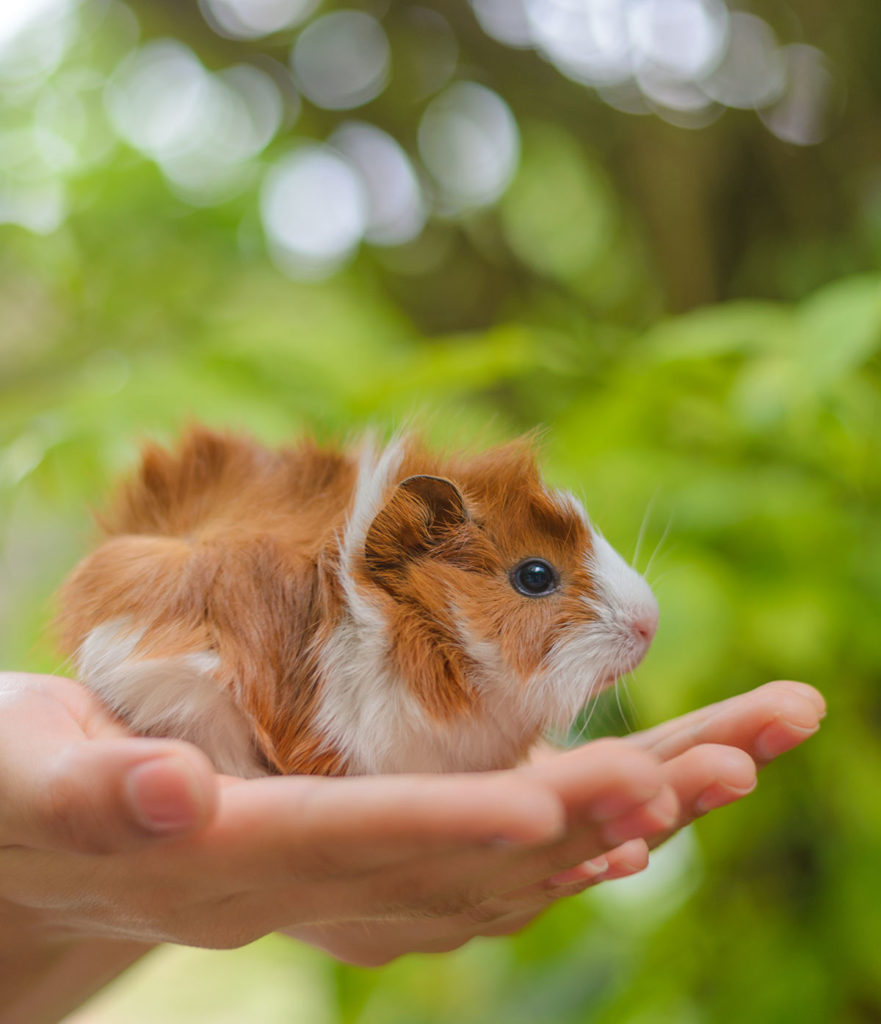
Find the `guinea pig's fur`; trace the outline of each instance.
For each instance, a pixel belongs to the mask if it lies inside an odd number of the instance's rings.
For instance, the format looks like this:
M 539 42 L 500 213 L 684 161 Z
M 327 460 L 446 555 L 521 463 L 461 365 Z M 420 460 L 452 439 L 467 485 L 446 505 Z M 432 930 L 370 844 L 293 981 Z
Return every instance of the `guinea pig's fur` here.
M 60 592 L 62 644 L 73 655 L 79 677 L 137 733 L 182 737 L 202 747 L 220 772 L 246 776 L 274 773 L 342 774 L 492 769 L 515 765 L 548 726 L 567 727 L 590 697 L 641 660 L 657 627 L 657 605 L 648 586 L 592 527 L 576 499 L 542 484 L 531 441 L 519 441 L 475 455 L 436 456 L 414 437 L 401 436 L 383 448 L 367 438 L 347 448 L 322 447 L 308 439 L 274 452 L 248 439 L 195 428 L 173 452 L 148 446 L 136 476 L 122 488 L 102 524 L 107 539 L 73 571 Z M 537 558 L 552 566 L 553 585 L 539 594 L 523 593 L 518 566 Z

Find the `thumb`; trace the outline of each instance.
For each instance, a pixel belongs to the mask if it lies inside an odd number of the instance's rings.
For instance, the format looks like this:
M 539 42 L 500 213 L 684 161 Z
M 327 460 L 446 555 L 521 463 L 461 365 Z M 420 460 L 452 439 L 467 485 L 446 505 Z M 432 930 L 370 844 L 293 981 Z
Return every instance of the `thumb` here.
M 72 742 L 35 762 L 18 765 L 0 815 L 0 831 L 5 841 L 28 846 L 93 853 L 108 853 L 134 849 L 160 839 L 184 835 L 206 825 L 216 812 L 218 779 L 208 758 L 195 747 L 180 741 L 137 738 L 83 738 Z

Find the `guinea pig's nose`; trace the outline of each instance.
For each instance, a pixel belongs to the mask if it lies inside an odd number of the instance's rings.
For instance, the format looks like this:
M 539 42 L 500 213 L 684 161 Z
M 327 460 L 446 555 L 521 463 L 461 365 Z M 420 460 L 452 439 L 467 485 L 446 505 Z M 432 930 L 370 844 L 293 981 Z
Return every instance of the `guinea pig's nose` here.
M 634 636 L 638 638 L 644 642 L 647 647 L 650 644 L 657 631 L 658 625 L 658 614 L 656 610 L 651 610 L 642 613 L 632 621 L 631 628 Z

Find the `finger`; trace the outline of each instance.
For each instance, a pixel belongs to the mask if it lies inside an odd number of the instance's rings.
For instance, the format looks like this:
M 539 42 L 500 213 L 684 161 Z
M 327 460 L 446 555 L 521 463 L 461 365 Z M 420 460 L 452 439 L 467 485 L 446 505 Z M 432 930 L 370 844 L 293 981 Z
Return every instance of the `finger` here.
M 182 742 L 129 737 L 87 690 L 68 678 L 0 672 L 0 845 L 102 852 L 135 849 L 159 838 L 188 833 L 206 823 L 215 811 L 217 780 L 209 761 L 198 749 Z
M 652 753 L 637 751 L 627 740 L 604 739 L 525 765 L 517 772 L 553 788 L 566 807 L 567 825 L 571 830 L 581 824 L 595 824 L 611 820 L 639 807 L 656 797 L 664 786 L 666 779 L 658 759 Z
M 709 811 L 737 801 L 752 792 L 756 785 L 756 765 L 747 753 L 735 747 L 711 744 L 706 744 L 691 749 L 671 760 L 666 765 L 670 784 L 679 797 L 680 816 L 666 834 L 659 834 L 649 839 L 649 845 L 654 848 L 675 832 Z
M 602 740 L 520 769 L 522 773 L 541 780 L 557 792 L 566 810 L 566 833 L 556 840 L 533 849 L 514 851 L 506 858 L 499 856 L 489 869 L 472 856 L 470 864 L 460 859 L 458 866 L 463 877 L 478 876 L 479 882 L 471 891 L 473 899 L 478 892 L 487 898 L 542 883 L 546 879 L 605 854 L 633 839 L 649 840 L 668 833 L 680 816 L 677 794 L 667 783 L 666 769 L 652 755 L 635 757 L 633 746 L 619 740 Z
M 458 849 L 518 847 L 550 842 L 563 832 L 566 814 L 557 795 L 547 785 L 511 772 L 458 775 L 370 776 L 346 778 L 286 777 L 242 781 L 222 788 L 219 820 L 205 836 L 204 847 L 221 846 L 229 856 L 229 864 L 238 863 L 247 878 L 274 872 L 287 879 L 301 875 L 319 878 L 360 875 L 429 854 L 444 854 Z
M 523 870 L 533 872 L 527 882 L 533 882 L 595 858 L 633 839 L 646 839 L 667 831 L 679 817 L 680 811 L 676 794 L 667 784 L 666 770 L 653 758 L 634 758 L 632 746 L 619 740 L 602 740 L 529 766 L 529 772 L 555 787 L 567 809 L 567 834 L 541 850 L 524 854 L 521 859 Z
M 600 883 L 631 876 L 644 870 L 649 864 L 649 847 L 644 839 L 636 839 L 627 842 L 605 854 L 535 884 L 490 900 L 461 918 L 460 931 L 468 923 L 481 922 L 478 934 L 488 936 L 509 934 L 518 930 L 549 906 L 562 899 L 579 894 Z
M 36 757 L 17 762 L 10 773 L 8 762 L 0 773 L 6 783 L 0 804 L 0 833 L 5 844 L 94 853 L 109 853 L 135 849 L 160 839 L 187 834 L 207 824 L 215 812 L 217 796 L 214 770 L 204 755 L 194 747 L 174 741 L 127 738 L 123 739 L 74 741 L 48 755 L 39 750 Z
M 498 915 L 497 901 L 509 899 L 511 894 L 534 887 L 534 897 L 526 901 L 529 908 L 549 902 L 571 892 L 549 893 L 540 885 L 548 878 L 622 845 L 617 835 L 622 834 L 625 841 L 635 835 L 648 839 L 666 835 L 678 816 L 678 805 L 672 789 L 665 787 L 658 796 L 623 817 L 626 827 L 613 818 L 611 823 L 580 827 L 560 841 L 531 849 L 463 851 L 454 856 L 436 857 L 419 862 L 401 864 L 393 874 L 376 875 L 372 880 L 369 904 L 360 904 L 363 916 L 407 916 L 411 918 L 444 918 L 462 916 L 473 923 L 483 923 Z M 615 839 L 604 834 L 608 825 L 615 825 Z
M 787 681 L 778 681 L 763 685 L 752 691 L 709 706 L 648 730 L 628 737 L 630 741 L 666 761 L 701 743 L 724 744 L 746 750 L 760 766 L 799 744 L 816 732 L 825 713 L 825 704 L 822 697 L 814 688 L 802 683 Z
M 551 892 L 555 892 L 557 898 L 570 894 L 569 890 L 577 892 L 600 883 L 628 876 L 644 870 L 648 866 L 649 848 L 645 839 L 639 838 L 628 841 L 600 856 L 557 874 L 543 881 L 542 886 Z
M 607 862 L 615 850 L 630 842 L 645 843 L 659 842 L 670 834 L 681 816 L 678 798 L 672 786 L 665 786 L 659 795 L 636 809 L 609 821 L 579 829 L 570 837 L 552 846 L 540 856 L 534 853 L 528 862 L 533 882 L 542 879 L 567 877 L 571 869 L 577 871 L 586 864 L 599 867 L 594 872 L 589 865 L 585 870 L 590 878 L 599 878 L 603 859 Z
M 537 881 L 638 836 L 650 836 L 667 830 L 678 815 L 675 794 L 665 783 L 663 768 L 653 757 L 619 741 L 605 741 L 559 757 L 557 764 L 508 772 L 439 776 L 381 776 L 337 779 L 293 778 L 254 780 L 224 787 L 219 822 L 198 839 L 202 854 L 210 858 L 213 850 L 224 850 L 223 872 L 237 871 L 238 884 L 246 890 L 273 877 L 286 886 L 301 880 L 336 881 L 338 912 L 368 917 L 405 916 L 442 917 L 470 909 L 494 894 Z
M 443 952 L 458 948 L 475 936 L 502 936 L 519 931 L 556 900 L 582 891 L 590 884 L 635 873 L 648 865 L 648 848 L 643 840 L 634 840 L 610 851 L 604 870 L 587 883 L 581 881 L 535 886 L 497 898 L 466 913 L 460 913 L 444 918 L 397 921 L 346 921 L 328 925 L 308 925 L 282 929 L 285 933 L 326 950 L 338 959 L 364 966 L 380 966 L 403 954 L 414 952 Z

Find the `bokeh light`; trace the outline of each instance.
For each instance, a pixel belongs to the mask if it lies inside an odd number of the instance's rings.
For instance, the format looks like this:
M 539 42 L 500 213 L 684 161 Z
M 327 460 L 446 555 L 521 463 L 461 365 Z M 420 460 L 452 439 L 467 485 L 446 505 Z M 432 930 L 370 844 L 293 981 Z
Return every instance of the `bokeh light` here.
M 544 55 L 566 76 L 580 82 L 593 85 L 614 83 L 627 79 L 632 73 L 632 46 L 628 28 L 627 7 L 618 0 L 526 0 L 526 10 L 536 48 Z
M 457 82 L 434 99 L 427 107 L 420 122 L 418 136 L 420 154 L 438 187 L 441 210 L 450 213 L 491 203 L 501 195 L 513 176 L 519 160 L 519 134 L 515 120 L 506 103 L 493 91 L 474 82 Z
M 595 90 L 608 105 L 628 114 L 654 113 L 676 125 L 694 128 L 707 125 L 728 108 L 764 111 L 777 104 L 775 116 L 761 114 L 762 122 L 779 138 L 802 145 L 816 144 L 824 138 L 828 99 L 835 86 L 828 63 L 796 48 L 781 48 L 771 26 L 757 15 L 729 9 L 724 0 L 470 0 L 476 18 L 486 33 L 509 47 L 534 48 L 563 75 Z
M 234 193 L 248 181 L 247 162 L 261 152 L 279 129 L 283 112 L 282 98 L 270 75 L 251 65 L 239 65 L 214 74 L 207 71 L 192 51 L 176 40 L 159 40 L 146 44 L 124 60 L 107 85 L 107 107 L 115 129 L 128 143 L 156 161 L 170 182 L 191 202 L 216 202 Z
M 822 141 L 827 131 L 827 122 L 835 91 L 835 83 L 825 55 L 815 47 L 803 44 L 794 44 L 783 48 L 781 54 L 786 70 L 786 89 L 778 103 L 760 114 L 764 123 L 776 136 L 784 141 L 801 146 L 814 145 Z
M 300 279 L 320 279 L 334 272 L 354 253 L 367 227 L 369 219 L 369 200 L 359 175 L 341 155 L 329 146 L 308 143 L 279 159 L 269 171 L 262 185 L 260 196 L 261 218 L 271 253 L 277 265 L 290 276 Z
M 48 234 L 58 229 L 65 220 L 67 213 L 67 198 L 63 183 L 56 178 L 47 178 L 43 181 L 33 180 L 22 182 L 6 182 L 0 189 L 0 223 L 16 224 L 38 234 Z
M 320 17 L 303 30 L 292 49 L 291 61 L 297 82 L 304 95 L 319 107 L 335 110 L 353 109 L 370 101 L 382 92 L 389 77 L 390 47 L 384 29 L 377 19 L 366 13 L 354 10 L 341 10 Z
M 321 0 L 199 0 L 199 5 L 207 21 L 218 34 L 241 39 L 255 39 L 283 30 L 299 23 L 309 16 L 317 7 Z
M 393 58 L 397 93 L 406 94 L 418 117 L 418 168 L 389 131 L 360 120 L 326 128 L 334 155 L 346 168 L 333 181 L 354 174 L 364 207 L 363 225 L 351 235 L 380 246 L 401 245 L 419 235 L 429 215 L 450 216 L 495 202 L 511 182 L 519 161 L 519 128 L 505 100 L 484 85 L 456 79 L 460 43 L 449 21 L 431 6 L 344 8 L 319 13 L 321 0 L 198 0 L 206 22 L 220 36 L 247 41 L 287 32 L 292 40 L 288 68 L 266 56 L 217 71 L 207 69 L 193 50 L 178 40 L 154 39 L 139 45 L 137 20 L 129 7 L 112 0 L 93 6 L 78 0 L 8 0 L 0 6 L 0 90 L 7 107 L 31 103 L 31 117 L 0 126 L 0 193 L 5 217 L 46 232 L 63 221 L 68 207 L 68 178 L 108 158 L 119 138 L 157 164 L 172 191 L 194 206 L 221 203 L 254 187 L 261 177 L 260 154 L 299 114 L 300 96 L 329 112 L 359 109 L 381 95 L 390 81 Z M 702 128 L 731 108 L 756 111 L 765 127 L 782 141 L 805 147 L 823 141 L 837 84 L 826 55 L 810 45 L 782 45 L 769 24 L 756 14 L 730 9 L 725 0 L 469 0 L 476 20 L 485 32 L 506 46 L 533 49 L 565 77 L 593 90 L 606 104 L 629 114 L 653 114 L 681 127 Z M 63 63 L 78 32 L 86 37 L 101 20 L 118 19 L 124 11 L 135 34 L 119 47 L 123 60 L 85 82 Z M 348 257 L 318 258 L 308 273 Z
M 475 15 L 485 32 L 497 40 L 512 47 L 527 48 L 533 45 L 532 27 L 522 0 L 472 0 L 472 5 Z
M 421 188 L 413 166 L 403 149 L 390 135 L 373 125 L 363 122 L 345 122 L 331 137 L 330 143 L 342 153 L 359 174 L 365 189 L 367 204 L 365 240 L 377 245 L 398 245 L 410 241 L 420 233 L 425 223 L 427 212 Z
M 0 86 L 7 90 L 13 85 L 23 88 L 36 85 L 58 67 L 75 34 L 75 22 L 76 0 L 4 0 L 0 5 Z
M 633 0 L 628 11 L 628 26 L 636 67 L 641 68 L 647 65 L 683 80 L 700 76 L 714 66 L 720 58 L 727 40 L 727 8 L 718 0 Z
M 729 107 L 751 109 L 767 106 L 779 99 L 785 88 L 785 68 L 773 30 L 762 18 L 743 12 L 735 12 L 730 15 L 728 47 L 719 64 L 700 84 L 704 92 L 711 98 Z

